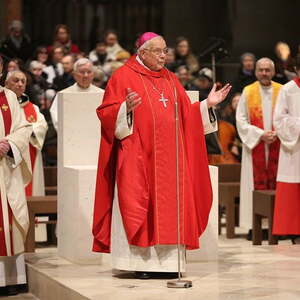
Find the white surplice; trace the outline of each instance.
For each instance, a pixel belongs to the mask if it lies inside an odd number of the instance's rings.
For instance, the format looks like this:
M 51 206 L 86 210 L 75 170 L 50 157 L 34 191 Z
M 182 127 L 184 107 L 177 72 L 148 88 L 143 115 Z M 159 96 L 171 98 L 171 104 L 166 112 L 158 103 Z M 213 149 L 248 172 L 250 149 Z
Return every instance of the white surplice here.
M 274 124 L 276 131 L 281 143 L 278 166 L 277 181 L 291 183 L 300 183 L 300 88 L 293 79 L 282 87 L 279 93 L 274 115 Z
M 24 182 L 27 183 L 31 180 L 31 171 L 28 145 L 30 136 L 32 132 L 32 126 L 25 119 L 20 108 L 15 94 L 11 91 L 5 88 L 0 87 L 0 92 L 4 91 L 10 108 L 12 119 L 10 134 L 5 136 L 2 113 L 0 113 L 0 138 L 6 138 L 9 142 L 13 154 L 13 158 L 6 156 L 0 160 L 0 180 L 1 202 L 3 210 L 3 217 L 4 227 L 8 256 L 0 257 L 0 286 L 20 284 L 26 283 L 26 278 L 24 258 L 22 253 L 24 250 L 24 244 L 29 224 L 28 212 L 24 186 Z M 10 238 L 8 216 L 8 202 L 13 212 L 12 234 L 13 242 L 13 249 L 10 248 L 11 243 Z
M 177 245 L 158 245 L 146 248 L 129 245 L 125 232 L 120 212 L 117 194 L 117 184 L 115 184 L 115 190 L 113 202 L 112 224 L 111 233 L 111 251 L 112 265 L 113 269 L 132 271 L 159 272 L 178 272 L 178 266 Z M 134 116 L 132 121 L 132 125 L 128 127 L 126 104 L 124 101 L 119 110 L 116 125 L 115 135 L 118 139 L 122 139 L 133 133 L 132 132 L 134 123 Z M 210 122 L 206 99 L 200 103 L 200 112 L 202 119 L 204 130 L 204 134 L 208 134 L 217 130 L 217 122 Z M 184 273 L 186 264 L 185 255 L 185 250 L 183 246 L 181 246 L 181 269 Z
M 241 170 L 240 195 L 240 226 L 248 230 L 252 228 L 252 213 L 253 209 L 252 198 L 252 194 L 254 187 L 252 157 L 252 149 L 257 146 L 265 130 L 272 130 L 272 96 L 273 90 L 272 86 L 266 87 L 260 85 L 260 93 L 262 102 L 262 106 L 264 130 L 255 126 L 250 124 L 248 110 L 247 99 L 245 93 L 245 89 L 243 92 L 237 107 L 236 116 L 236 122 L 239 135 L 243 143 L 242 155 Z M 268 158 L 269 146 L 265 144 L 266 162 Z

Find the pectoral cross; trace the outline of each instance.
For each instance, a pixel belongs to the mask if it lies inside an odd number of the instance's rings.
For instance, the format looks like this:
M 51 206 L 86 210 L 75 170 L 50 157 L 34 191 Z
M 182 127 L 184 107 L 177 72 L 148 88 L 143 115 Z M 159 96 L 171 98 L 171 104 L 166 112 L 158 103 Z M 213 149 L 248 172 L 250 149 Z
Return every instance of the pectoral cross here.
M 8 108 L 9 107 L 5 104 L 4 103 L 1 107 L 2 110 L 6 112 Z
M 164 98 L 163 92 L 162 94 L 161 92 L 161 97 L 159 101 L 162 102 L 163 102 L 164 107 L 166 108 L 167 107 L 167 103 L 165 102 L 168 102 L 168 99 Z

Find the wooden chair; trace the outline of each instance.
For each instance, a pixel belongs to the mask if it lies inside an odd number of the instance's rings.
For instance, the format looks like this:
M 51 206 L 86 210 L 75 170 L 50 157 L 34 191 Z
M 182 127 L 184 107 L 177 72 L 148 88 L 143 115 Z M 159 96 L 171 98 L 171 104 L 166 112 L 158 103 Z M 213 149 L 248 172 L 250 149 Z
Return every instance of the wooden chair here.
M 239 206 L 236 202 L 236 200 L 239 196 L 240 190 L 240 178 L 241 166 L 238 162 L 238 164 L 222 164 L 216 165 L 219 169 L 219 235 L 221 232 L 221 208 L 224 207 L 226 214 L 226 238 L 235 238 L 235 228 Z
M 253 237 L 252 239 L 253 245 L 262 245 L 262 218 L 265 217 L 268 219 L 268 241 L 269 245 L 278 244 L 278 238 L 272 234 L 273 222 L 274 209 L 275 201 L 275 190 L 254 190 L 253 193 Z
M 57 195 L 57 167 L 47 166 L 48 167 L 44 167 L 45 186 L 45 191 L 46 195 Z
M 29 215 L 29 228 L 26 241 L 25 244 L 25 252 L 34 252 L 35 250 L 35 219 L 36 215 L 58 214 L 57 213 L 57 196 L 55 195 L 48 195 L 46 196 L 32 196 L 27 198 L 27 202 Z M 56 224 L 56 219 L 51 221 L 40 222 L 43 223 L 52 224 Z

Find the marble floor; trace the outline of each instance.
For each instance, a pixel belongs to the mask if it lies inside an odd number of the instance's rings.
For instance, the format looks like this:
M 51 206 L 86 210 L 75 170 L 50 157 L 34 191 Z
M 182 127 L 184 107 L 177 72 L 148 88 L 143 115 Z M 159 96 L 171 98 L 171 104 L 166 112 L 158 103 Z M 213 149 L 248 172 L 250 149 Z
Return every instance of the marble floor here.
M 36 254 L 27 255 L 27 262 L 38 272 L 55 280 L 59 286 L 65 286 L 71 291 L 75 291 L 76 295 L 72 299 L 139 300 L 197 300 L 201 299 L 218 300 L 300 300 L 300 245 L 291 245 L 290 241 L 281 241 L 279 245 L 271 246 L 265 244 L 261 246 L 254 246 L 244 239 L 239 238 L 229 240 L 221 236 L 219 242 L 219 260 L 215 262 L 189 263 L 186 278 L 193 281 L 193 287 L 189 289 L 170 289 L 166 287 L 166 280 L 149 280 L 143 281 L 134 279 L 130 274 L 123 274 L 122 278 L 113 276 L 109 265 L 100 266 L 96 265 L 88 266 L 76 265 L 57 257 L 55 248 L 50 251 L 43 250 Z M 60 299 L 65 300 L 66 296 Z

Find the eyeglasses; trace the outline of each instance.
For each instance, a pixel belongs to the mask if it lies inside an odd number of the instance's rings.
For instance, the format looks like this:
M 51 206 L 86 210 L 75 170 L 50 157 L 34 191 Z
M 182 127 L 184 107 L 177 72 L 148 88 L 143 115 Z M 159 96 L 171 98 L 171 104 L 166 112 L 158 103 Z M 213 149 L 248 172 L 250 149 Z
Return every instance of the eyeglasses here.
M 151 49 L 146 48 L 143 50 L 147 50 L 151 52 L 155 55 L 158 56 L 162 54 L 168 54 L 169 50 L 168 48 L 164 48 L 164 49 L 157 48 Z

